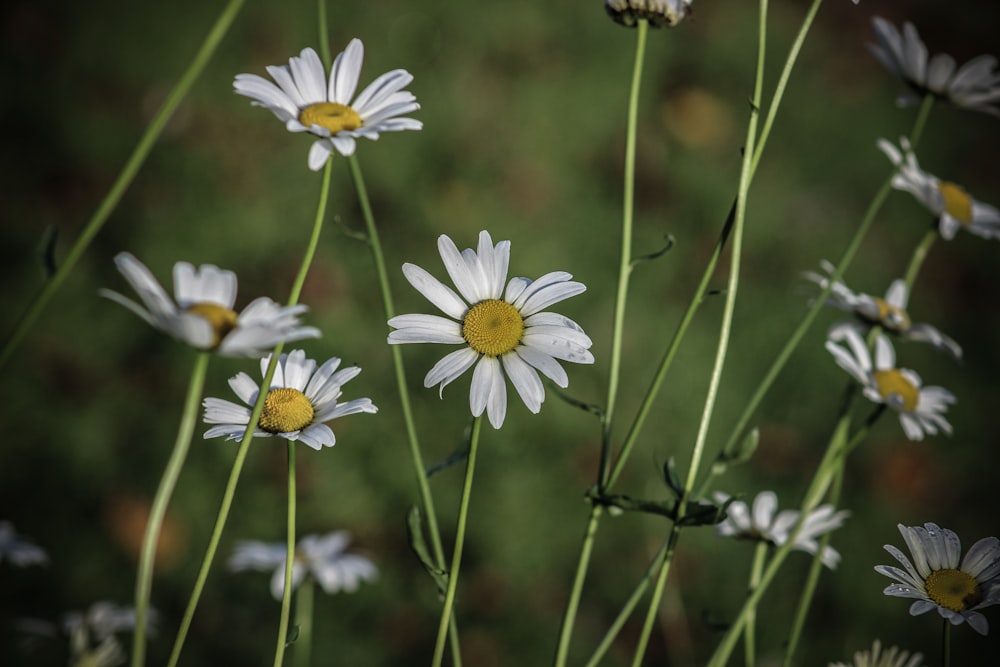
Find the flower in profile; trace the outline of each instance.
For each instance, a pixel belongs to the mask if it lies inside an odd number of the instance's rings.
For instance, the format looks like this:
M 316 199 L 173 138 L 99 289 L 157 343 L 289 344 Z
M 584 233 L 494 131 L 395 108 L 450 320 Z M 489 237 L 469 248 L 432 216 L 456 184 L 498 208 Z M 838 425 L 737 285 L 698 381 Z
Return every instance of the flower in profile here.
M 355 592 L 362 581 L 373 581 L 377 576 L 377 567 L 365 556 L 345 552 L 351 538 L 347 531 L 336 531 L 325 535 L 307 535 L 296 544 L 295 557 L 292 568 L 292 589 L 296 589 L 307 576 L 314 579 L 326 593 L 332 594 L 340 591 Z M 240 541 L 228 562 L 228 568 L 232 571 L 272 571 L 271 592 L 275 599 L 282 599 L 284 591 L 284 574 L 287 551 L 286 543 L 269 543 L 254 541 Z
M 681 22 L 691 11 L 690 6 L 694 0 L 605 0 L 605 9 L 607 13 L 615 22 L 627 27 L 635 27 L 641 19 L 647 20 L 652 28 L 672 27 Z
M 17 567 L 26 567 L 32 565 L 46 565 L 49 559 L 45 551 L 30 541 L 17 534 L 12 523 L 8 521 L 0 521 L 0 563 L 7 561 Z
M 779 547 L 786 543 L 801 514 L 798 510 L 776 511 L 778 504 L 776 494 L 772 491 L 762 491 L 755 498 L 751 509 L 746 502 L 737 500 L 729 503 L 726 509 L 726 518 L 716 526 L 718 536 L 757 541 L 763 541 Z M 812 510 L 806 518 L 794 540 L 792 548 L 816 555 L 819 548 L 818 537 L 841 526 L 849 514 L 847 510 L 835 511 L 832 505 L 826 504 Z M 830 546 L 825 546 L 820 559 L 829 569 L 834 569 L 840 560 L 840 554 Z M 726 494 L 717 492 L 713 495 L 719 504 L 726 503 L 730 497 Z
M 415 119 L 399 117 L 421 108 L 414 95 L 404 89 L 414 78 L 404 69 L 393 70 L 378 77 L 355 98 L 354 93 L 357 87 L 365 49 L 360 39 L 352 39 L 345 50 L 335 57 L 328 81 L 322 61 L 312 48 L 303 49 L 298 57 L 291 57 L 287 66 L 270 66 L 266 68 L 274 82 L 254 74 L 238 74 L 234 81 L 234 92 L 252 99 L 252 104 L 270 110 L 292 132 L 308 132 L 320 138 L 312 144 L 308 159 L 309 168 L 315 171 L 323 167 L 334 150 L 347 157 L 355 152 L 357 138 L 378 139 L 380 132 L 422 129 L 422 123 Z
M 921 169 L 907 139 L 903 138 L 901 142 L 902 151 L 886 140 L 880 138 L 878 145 L 898 169 L 892 181 L 893 188 L 911 193 L 935 216 L 939 218 L 939 232 L 944 239 L 951 240 L 959 229 L 965 229 L 974 235 L 989 239 L 1000 239 L 1000 210 L 973 198 L 960 186 L 952 182 L 942 181 Z
M 863 385 L 864 395 L 871 401 L 886 405 L 898 413 L 902 427 L 909 440 L 921 440 L 925 434 L 936 434 L 939 430 L 951 435 L 951 426 L 943 416 L 948 406 L 956 401 L 954 395 L 946 389 L 936 386 L 922 387 L 921 378 L 914 370 L 896 367 L 894 349 L 886 336 L 880 333 L 876 336 L 874 360 L 861 333 L 851 329 L 843 329 L 830 336 L 826 343 L 826 348 L 834 357 L 837 364 Z M 846 341 L 848 350 L 837 344 L 841 341 Z
M 315 360 L 306 358 L 303 350 L 294 350 L 279 357 L 254 437 L 278 436 L 290 441 L 299 441 L 316 450 L 335 445 L 335 434 L 325 422 L 347 415 L 363 412 L 376 414 L 377 408 L 368 397 L 338 403 L 342 385 L 357 376 L 362 370 L 355 366 L 337 370 L 342 360 L 334 356 L 317 369 Z M 230 387 L 245 405 L 210 397 L 203 400 L 204 423 L 217 424 L 203 434 L 206 439 L 225 436 L 227 440 L 238 440 L 243 438 L 260 390 L 258 385 L 247 373 L 240 372 L 229 380 Z M 260 361 L 262 376 L 266 374 L 271 358 L 270 354 Z
M 562 315 L 546 311 L 547 307 L 583 292 L 586 288 L 582 283 L 571 281 L 572 275 L 564 272 L 547 273 L 535 281 L 521 277 L 512 278 L 506 285 L 511 242 L 503 241 L 495 245 L 487 230 L 479 234 L 478 253 L 470 248 L 460 253 L 450 237 L 440 235 L 438 249 L 446 269 L 461 296 L 420 267 L 408 263 L 403 265 L 403 272 L 409 283 L 447 316 L 408 314 L 394 317 L 387 323 L 396 330 L 388 335 L 389 344 L 422 343 L 439 343 L 463 346 L 436 363 L 424 378 L 424 387 L 440 386 L 441 390 L 475 364 L 470 393 L 470 405 L 473 416 L 479 417 L 486 409 L 491 424 L 498 429 L 502 426 L 508 408 L 504 371 L 531 413 L 539 413 L 545 394 L 538 370 L 562 388 L 568 386 L 567 374 L 556 359 L 589 365 L 595 360 L 589 350 L 593 343 L 577 323 Z
M 893 566 L 879 565 L 873 569 L 899 583 L 891 583 L 884 591 L 886 595 L 914 599 L 909 611 L 914 616 L 936 609 L 941 617 L 956 625 L 966 622 L 982 636 L 988 633 L 988 620 L 978 610 L 1000 603 L 1000 540 L 996 537 L 989 537 L 978 540 L 961 560 L 961 542 L 956 533 L 932 523 L 925 523 L 923 527 L 897 525 L 912 556 L 912 562 L 896 547 L 889 545 L 883 546 L 903 567 L 905 571 Z
M 997 58 L 984 54 L 974 58 L 958 68 L 954 59 L 946 54 L 936 54 L 928 59 L 928 51 L 913 25 L 908 22 L 904 24 L 902 35 L 888 20 L 875 16 L 873 21 L 877 42 L 869 45 L 870 51 L 891 73 L 898 77 L 911 88 L 911 92 L 900 97 L 897 103 L 903 106 L 919 103 L 922 97 L 929 94 L 948 101 L 957 107 L 978 111 L 1000 116 L 1000 107 L 995 106 L 1000 100 L 1000 73 L 996 72 Z
M 962 348 L 952 339 L 927 323 L 913 323 L 907 310 L 908 292 L 905 281 L 898 279 L 892 282 L 884 298 L 850 290 L 841 280 L 834 281 L 825 305 L 852 313 L 857 319 L 838 322 L 831 327 L 829 337 L 840 337 L 843 329 L 851 328 L 865 335 L 874 325 L 902 339 L 929 343 L 936 348 L 947 352 L 957 359 L 961 358 Z M 803 277 L 815 283 L 823 290 L 827 289 L 835 269 L 829 262 L 823 261 L 821 265 L 827 275 L 814 272 L 804 272 Z
M 830 663 L 829 667 L 923 667 L 923 657 L 921 653 L 911 654 L 894 646 L 883 652 L 880 641 L 876 638 L 870 651 L 860 651 L 855 653 L 852 662 L 848 663 L 839 662 L 835 663 Z
M 129 253 L 119 253 L 114 260 L 120 272 L 139 295 L 143 306 L 111 290 L 101 289 L 101 295 L 126 307 L 152 326 L 197 349 L 215 351 L 224 356 L 259 356 L 279 343 L 320 337 L 319 329 L 299 325 L 299 316 L 307 310 L 305 305 L 283 306 L 265 297 L 256 298 L 238 314 L 233 309 L 237 293 L 237 278 L 233 272 L 208 264 L 196 268 L 187 262 L 176 262 L 173 272 L 175 298 L 171 299 L 146 266 Z

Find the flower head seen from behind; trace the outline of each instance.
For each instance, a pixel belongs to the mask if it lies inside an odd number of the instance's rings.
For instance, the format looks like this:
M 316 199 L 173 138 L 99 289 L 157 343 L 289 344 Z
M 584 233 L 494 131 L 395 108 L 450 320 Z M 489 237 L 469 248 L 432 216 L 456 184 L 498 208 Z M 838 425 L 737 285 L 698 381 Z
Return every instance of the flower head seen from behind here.
M 365 556 L 345 552 L 351 540 L 348 531 L 337 531 L 324 535 L 306 535 L 296 545 L 292 576 L 292 589 L 296 588 L 308 576 L 317 582 L 326 593 L 355 592 L 362 581 L 373 581 L 377 576 L 377 567 Z M 269 543 L 254 541 L 240 541 L 228 562 L 228 568 L 232 571 L 272 571 L 271 592 L 275 599 L 282 599 L 284 591 L 284 574 L 287 551 L 286 543 Z
M 907 438 L 911 440 L 921 440 L 925 434 L 936 434 L 939 430 L 951 434 L 951 426 L 943 414 L 956 399 L 952 393 L 941 387 L 934 386 L 924 387 L 918 374 L 913 370 L 895 367 L 895 351 L 885 334 L 878 334 L 875 341 L 875 353 L 873 358 L 863 337 L 855 329 L 844 329 L 837 332 L 828 339 L 826 346 L 838 365 L 862 384 L 865 397 L 874 402 L 884 404 L 896 411 Z M 846 349 L 840 345 L 841 340 L 847 343 Z
M 303 350 L 294 350 L 279 357 L 255 434 L 256 438 L 277 435 L 290 441 L 299 441 L 316 450 L 334 445 L 336 441 L 334 432 L 325 422 L 347 415 L 363 412 L 376 414 L 377 408 L 369 398 L 354 399 L 343 403 L 338 402 L 342 386 L 361 372 L 360 367 L 354 366 L 337 370 L 341 362 L 339 358 L 331 358 L 317 369 L 315 360 L 306 358 Z M 238 440 L 243 438 L 260 390 L 258 384 L 246 373 L 240 372 L 229 380 L 230 387 L 245 405 L 211 397 L 203 399 L 204 421 L 209 424 L 217 424 L 204 433 L 206 439 L 225 436 L 227 440 Z M 262 377 L 266 373 L 271 358 L 269 354 L 260 361 Z
M 557 360 L 591 365 L 594 360 L 589 350 L 593 343 L 577 323 L 562 315 L 546 311 L 549 306 L 586 291 L 585 285 L 571 280 L 571 273 L 550 272 L 535 280 L 515 276 L 507 283 L 510 241 L 502 241 L 494 246 L 490 233 L 481 231 L 477 250 L 467 249 L 460 252 L 449 237 L 443 235 L 438 238 L 438 249 L 447 271 L 457 289 L 458 294 L 420 267 L 407 263 L 402 270 L 409 283 L 447 316 L 412 314 L 396 316 L 387 322 L 395 329 L 388 336 L 389 344 L 438 343 L 462 346 L 434 365 L 424 379 L 424 387 L 440 386 L 440 390 L 475 365 L 469 397 L 472 415 L 479 417 L 485 410 L 492 425 L 499 430 L 505 420 L 507 405 L 505 373 L 530 411 L 537 414 L 546 395 L 538 371 L 561 387 L 568 387 L 568 376 Z
M 46 565 L 49 560 L 45 551 L 16 532 L 12 523 L 8 521 L 0 521 L 0 564 L 6 561 L 16 567 L 26 567 L 32 565 Z
M 673 27 L 679 23 L 690 13 L 693 0 L 605 0 L 605 9 L 608 15 L 617 23 L 630 28 L 636 26 L 640 20 L 647 20 L 652 28 Z
M 884 298 L 853 291 L 841 280 L 833 281 L 826 305 L 854 314 L 856 319 L 836 323 L 830 328 L 829 337 L 841 338 L 843 329 L 853 329 L 864 335 L 875 325 L 901 339 L 925 342 L 960 359 L 962 354 L 961 347 L 952 339 L 927 323 L 913 323 L 907 310 L 908 291 L 904 280 L 898 279 L 892 282 Z M 824 290 L 831 285 L 831 277 L 836 269 L 826 261 L 821 264 L 827 275 L 814 272 L 804 272 L 803 276 Z
M 954 59 L 948 54 L 936 54 L 929 58 L 927 48 L 910 22 L 905 23 L 901 34 L 890 22 L 876 16 L 873 21 L 877 42 L 868 46 L 872 53 L 887 69 L 910 87 L 912 92 L 901 96 L 898 101 L 901 106 L 919 103 L 922 97 L 929 94 L 949 102 L 958 107 L 1000 116 L 1000 107 L 996 106 L 1000 99 L 1000 73 L 996 72 L 997 59 L 990 55 L 981 55 L 958 67 Z
M 755 498 L 751 509 L 745 501 L 735 500 L 729 503 L 726 510 L 727 517 L 715 527 L 719 536 L 765 542 L 780 547 L 787 542 L 795 525 L 802 513 L 793 509 L 777 512 L 778 503 L 776 494 L 771 491 L 762 491 Z M 835 511 L 831 504 L 821 506 L 810 512 L 795 538 L 792 548 L 816 555 L 819 548 L 818 537 L 841 526 L 849 514 L 847 510 Z M 830 546 L 825 546 L 820 560 L 830 569 L 834 569 L 840 560 L 840 554 Z M 717 492 L 714 499 L 721 504 L 730 499 L 726 494 Z
M 914 616 L 936 609 L 941 617 L 956 625 L 966 622 L 981 635 L 988 634 L 988 621 L 979 610 L 1000 603 L 1000 540 L 996 537 L 988 537 L 978 540 L 961 559 L 961 541 L 955 532 L 927 522 L 923 527 L 897 525 L 910 552 L 912 561 L 897 548 L 891 545 L 883 546 L 905 569 L 883 565 L 876 566 L 875 571 L 897 581 L 884 590 L 885 595 L 914 599 L 909 611 Z
M 960 186 L 951 182 L 943 181 L 921 169 L 907 139 L 902 138 L 900 148 L 881 138 L 877 144 L 899 170 L 891 182 L 895 189 L 910 192 L 938 219 L 939 232 L 944 239 L 952 240 L 958 230 L 963 229 L 974 235 L 989 239 L 1000 239 L 1000 210 L 973 198 Z
M 873 643 L 871 650 L 855 652 L 852 662 L 848 663 L 839 662 L 830 664 L 829 667 L 923 667 L 923 655 L 918 653 L 911 654 L 894 646 L 883 652 L 881 643 L 877 638 Z
M 309 168 L 315 171 L 323 167 L 334 150 L 347 157 L 355 152 L 357 138 L 378 139 L 381 132 L 422 129 L 422 123 L 414 119 L 400 117 L 420 108 L 414 95 L 404 89 L 414 78 L 404 69 L 393 70 L 378 77 L 355 98 L 365 48 L 360 40 L 352 39 L 345 50 L 335 57 L 328 80 L 323 63 L 312 48 L 303 49 L 298 57 L 291 57 L 287 66 L 270 66 L 266 68 L 273 81 L 254 74 L 238 74 L 234 81 L 234 92 L 252 99 L 252 105 L 266 107 L 292 132 L 307 132 L 319 137 L 312 145 L 308 159 Z
M 233 309 L 237 293 L 237 278 L 233 272 L 208 264 L 196 268 L 187 262 L 176 262 L 173 271 L 175 297 L 171 298 L 157 281 L 148 268 L 129 253 L 121 253 L 114 258 L 118 269 L 141 298 L 141 305 L 111 290 L 100 290 L 101 295 L 127 308 L 152 326 L 197 349 L 214 351 L 224 356 L 260 356 L 279 343 L 320 337 L 319 329 L 300 325 L 299 317 L 308 309 L 305 305 L 283 306 L 265 297 L 256 298 L 238 314 Z

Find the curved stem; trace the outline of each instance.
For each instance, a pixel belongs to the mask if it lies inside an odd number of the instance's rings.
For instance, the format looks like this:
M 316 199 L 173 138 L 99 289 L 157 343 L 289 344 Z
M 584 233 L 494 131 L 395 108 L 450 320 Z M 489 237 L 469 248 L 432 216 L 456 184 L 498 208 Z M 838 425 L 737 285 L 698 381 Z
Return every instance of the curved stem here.
M 925 235 L 914 251 L 904 277 L 905 284 L 907 289 L 907 294 L 911 293 L 913 285 L 926 257 L 934 243 L 940 235 L 936 226 L 933 226 Z
M 273 663 L 274 667 L 281 667 L 286 649 L 288 625 L 290 614 L 292 591 L 292 577 L 295 558 L 296 534 L 296 485 L 295 442 L 290 440 L 287 443 L 288 474 L 287 541 L 286 557 L 284 571 L 284 584 L 275 657 Z
M 181 652 L 225 526 L 235 493 L 236 487 L 268 393 L 262 390 L 255 401 L 247 427 L 238 449 L 223 496 L 215 525 L 194 586 L 177 634 L 167 667 L 176 667 Z M 328 201 L 332 169 L 329 161 L 323 174 L 317 208 L 309 241 L 298 273 L 290 290 L 288 305 L 297 304 L 318 243 Z M 275 347 L 260 387 L 269 387 L 284 344 L 282 343 Z
M 417 479 L 418 487 L 430 535 L 435 563 L 440 570 L 445 569 L 445 560 L 436 513 L 417 434 L 409 397 L 401 349 L 395 345 L 390 345 L 399 400 L 405 425 L 410 453 Z M 395 311 L 383 251 L 359 163 L 355 154 L 348 158 L 349 169 L 354 183 L 365 224 L 367 237 L 376 271 L 386 321 L 394 317 Z M 452 620 L 452 652 L 455 665 L 461 665 L 457 627 Z
M 153 118 L 131 154 L 121 172 L 57 270 L 32 301 L 0 353 L 0 369 L 6 364 L 24 337 L 112 213 L 141 168 L 167 123 L 185 96 L 204 69 L 241 8 L 244 0 L 230 0 L 212 27 L 194 58 Z
M 132 647 L 132 666 L 137 667 L 144 664 L 146 643 L 147 620 L 150 600 L 155 556 L 163 520 L 170 500 L 189 450 L 200 404 L 210 353 L 198 352 L 189 383 L 181 419 L 174 445 L 153 500 L 143 539 L 135 588 L 136 621 Z
M 448 586 L 442 611 L 432 663 L 433 667 L 438 667 L 442 664 L 445 640 L 448 633 L 448 629 L 452 624 L 452 614 L 457 586 L 464 544 L 466 527 L 478 447 L 482 418 L 477 416 L 473 422 L 465 479 L 461 500 L 453 556 L 448 578 Z

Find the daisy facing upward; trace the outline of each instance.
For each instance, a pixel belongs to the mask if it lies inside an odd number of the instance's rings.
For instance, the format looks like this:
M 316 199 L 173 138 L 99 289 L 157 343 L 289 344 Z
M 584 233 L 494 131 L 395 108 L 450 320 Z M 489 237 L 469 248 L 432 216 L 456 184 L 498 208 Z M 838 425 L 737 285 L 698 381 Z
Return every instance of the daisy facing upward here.
M 564 272 L 547 273 L 535 281 L 521 277 L 507 278 L 511 242 L 502 241 L 494 245 L 489 232 L 481 231 L 477 250 L 467 249 L 460 252 L 449 237 L 441 235 L 438 240 L 438 249 L 446 269 L 459 294 L 421 268 L 407 262 L 402 270 L 409 283 L 446 315 L 408 314 L 394 317 L 387 323 L 396 330 L 388 335 L 389 344 L 436 343 L 462 346 L 434 365 L 424 379 L 424 387 L 439 385 L 440 390 L 475 365 L 470 392 L 470 406 L 474 417 L 487 412 L 490 423 L 498 430 L 503 424 L 507 408 L 505 373 L 531 413 L 538 413 L 546 395 L 538 371 L 561 387 L 568 387 L 568 376 L 557 360 L 591 364 L 595 360 L 589 350 L 593 343 L 577 323 L 562 315 L 546 311 L 549 306 L 585 291 L 586 287 Z

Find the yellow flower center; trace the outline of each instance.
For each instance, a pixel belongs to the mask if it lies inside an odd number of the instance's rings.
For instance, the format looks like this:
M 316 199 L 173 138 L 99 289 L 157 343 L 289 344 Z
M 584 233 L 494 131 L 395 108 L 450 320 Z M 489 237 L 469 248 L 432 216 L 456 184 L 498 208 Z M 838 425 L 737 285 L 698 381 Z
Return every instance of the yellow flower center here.
M 982 601 L 982 593 L 976 579 L 967 573 L 959 570 L 951 569 L 932 571 L 925 581 L 925 587 L 929 598 L 938 605 L 955 612 L 971 609 Z
M 939 182 L 938 189 L 943 198 L 944 202 L 945 211 L 950 215 L 965 225 L 969 225 L 972 220 L 972 201 L 970 196 L 959 185 L 949 182 Z
M 237 325 L 237 315 L 234 311 L 214 303 L 201 302 L 189 306 L 185 311 L 197 315 L 208 321 L 214 332 L 215 336 L 212 349 L 216 348 L 221 342 Z
M 270 433 L 288 433 L 301 430 L 312 422 L 314 415 L 313 405 L 301 391 L 290 388 L 277 388 L 269 391 L 265 400 L 259 423 L 261 429 Z
M 919 389 L 911 382 L 897 369 L 877 370 L 873 374 L 879 393 L 890 407 L 907 412 L 912 412 L 916 409 L 919 398 Z
M 326 102 L 310 104 L 300 112 L 299 121 L 307 127 L 318 125 L 327 129 L 334 135 L 344 130 L 355 130 L 363 125 L 363 121 L 357 112 L 349 106 L 338 103 Z
M 878 324 L 894 332 L 902 332 L 910 329 L 911 321 L 909 315 L 905 310 L 887 303 L 884 299 L 875 297 L 874 300 L 878 309 Z
M 462 335 L 470 347 L 481 354 L 495 357 L 513 350 L 520 342 L 524 329 L 524 321 L 517 309 L 506 301 L 494 299 L 478 302 L 466 313 L 462 326 Z

